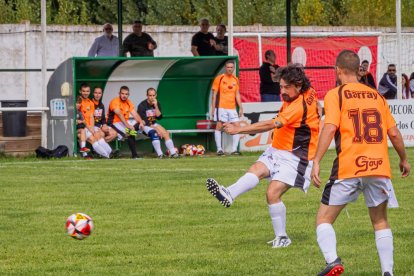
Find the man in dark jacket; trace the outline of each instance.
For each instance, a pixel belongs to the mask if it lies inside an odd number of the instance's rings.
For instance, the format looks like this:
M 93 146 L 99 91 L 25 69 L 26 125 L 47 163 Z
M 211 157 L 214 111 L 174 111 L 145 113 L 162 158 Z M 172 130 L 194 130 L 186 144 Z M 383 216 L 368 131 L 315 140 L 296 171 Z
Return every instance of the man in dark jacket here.
M 273 50 L 267 50 L 265 53 L 265 60 L 259 70 L 260 80 L 260 93 L 262 102 L 267 102 L 280 101 L 280 88 L 278 80 L 275 78 L 276 74 L 276 70 L 279 66 L 275 64 L 276 56 Z
M 385 73 L 384 74 L 379 83 L 378 90 L 386 99 L 394 99 L 396 98 L 397 90 L 397 81 L 396 68 L 395 64 L 390 64 L 389 63 L 387 72 Z

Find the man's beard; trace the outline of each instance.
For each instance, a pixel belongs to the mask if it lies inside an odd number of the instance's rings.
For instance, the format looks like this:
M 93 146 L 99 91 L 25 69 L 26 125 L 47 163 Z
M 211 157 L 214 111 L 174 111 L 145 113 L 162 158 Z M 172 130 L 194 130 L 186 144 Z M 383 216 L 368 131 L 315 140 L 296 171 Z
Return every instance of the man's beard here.
M 281 94 L 283 101 L 287 102 L 291 102 L 295 100 L 297 97 L 293 98 L 292 98 L 286 94 L 283 94 L 282 96 Z

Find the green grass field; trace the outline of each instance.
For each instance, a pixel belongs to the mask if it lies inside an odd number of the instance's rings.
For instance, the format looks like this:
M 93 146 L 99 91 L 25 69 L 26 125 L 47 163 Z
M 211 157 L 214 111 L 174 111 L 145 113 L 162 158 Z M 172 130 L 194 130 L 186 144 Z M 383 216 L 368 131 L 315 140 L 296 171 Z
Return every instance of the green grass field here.
M 314 222 L 322 190 L 311 187 L 307 195 L 295 189 L 290 191 L 283 197 L 287 210 L 287 231 L 293 243 L 287 248 L 273 249 L 265 243 L 274 238 L 265 198 L 267 182 L 263 180 L 257 188 L 238 198 L 231 208 L 225 209 L 205 189 L 205 179 L 212 176 L 226 186 L 238 179 L 257 158 L 260 153 L 252 153 L 237 157 L 218 157 L 184 158 L 177 160 L 162 160 L 146 158 L 142 160 L 131 160 L 127 159 L 86 161 L 73 159 L 44 161 L 32 158 L 18 159 L 0 158 L 0 274 L 39 275 L 146 275 L 151 274 L 178 275 L 316 275 L 324 266 L 324 261 L 316 242 Z M 372 228 L 361 197 L 357 203 L 349 205 L 346 212 L 342 213 L 335 225 L 338 243 L 338 253 L 345 264 L 345 275 L 381 275 Z M 398 157 L 390 150 L 394 176 L 394 185 L 401 208 L 389 210 L 389 219 L 393 228 L 395 252 L 395 275 L 414 275 L 413 255 L 414 249 L 414 201 L 413 176 L 402 180 L 398 171 Z M 75 240 L 66 235 L 64 225 L 67 217 L 74 212 L 83 212 L 94 218 L 95 228 L 90 238 L 82 241 Z M 322 165 L 322 177 L 327 179 L 334 153 L 330 151 Z M 414 149 L 408 149 L 410 157 L 414 154 Z

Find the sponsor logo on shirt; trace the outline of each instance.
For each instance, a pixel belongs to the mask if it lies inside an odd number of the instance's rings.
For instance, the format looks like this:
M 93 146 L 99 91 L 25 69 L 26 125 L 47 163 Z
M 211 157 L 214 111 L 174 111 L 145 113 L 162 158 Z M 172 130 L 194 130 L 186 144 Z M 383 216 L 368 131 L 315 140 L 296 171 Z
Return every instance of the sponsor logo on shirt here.
M 383 164 L 383 159 L 381 158 L 372 158 L 365 156 L 358 156 L 355 161 L 356 166 L 361 169 L 357 171 L 356 171 L 355 175 L 356 174 L 368 171 L 368 170 L 372 171 L 378 169 L 379 166 Z

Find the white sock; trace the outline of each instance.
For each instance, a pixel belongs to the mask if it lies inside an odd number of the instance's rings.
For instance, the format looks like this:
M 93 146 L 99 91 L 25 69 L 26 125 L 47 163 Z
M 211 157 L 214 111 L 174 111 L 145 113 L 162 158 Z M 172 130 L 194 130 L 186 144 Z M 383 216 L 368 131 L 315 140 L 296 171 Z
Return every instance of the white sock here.
M 222 135 L 221 131 L 217 130 L 215 130 L 214 134 L 217 150 L 218 151 L 222 150 Z
M 97 142 L 96 142 L 92 144 L 92 146 L 95 152 L 99 153 L 98 154 L 107 158 L 109 158 L 109 155 L 101 145 Z
M 240 195 L 245 193 L 257 186 L 258 182 L 259 184 L 259 179 L 255 174 L 251 173 L 248 172 L 240 178 L 239 178 L 237 182 L 228 187 L 227 188 L 233 200 Z
M 162 155 L 163 153 L 161 147 L 161 145 L 160 140 L 154 140 L 153 139 L 152 144 L 158 156 Z
M 275 237 L 286 236 L 287 236 L 286 231 L 286 208 L 283 202 L 281 200 L 281 202 L 274 204 L 268 205 L 270 215 L 275 235 Z
M 81 148 L 87 147 L 86 146 L 86 141 L 81 141 Z
M 338 256 L 337 257 L 336 246 L 336 235 L 333 227 L 332 224 L 327 223 L 323 223 L 319 225 L 318 224 L 316 231 L 317 237 L 317 241 L 321 250 L 322 253 L 327 263 L 330 263 L 336 260 Z
M 112 149 L 106 141 L 102 138 L 99 140 L 98 141 L 98 142 L 107 153 L 109 155 L 111 154 L 112 150 Z
M 387 272 L 389 272 L 392 276 L 393 274 L 393 237 L 391 229 L 385 229 L 381 230 L 375 231 L 375 235 L 377 250 L 379 255 L 382 271 L 382 273 Z
M 170 140 L 166 140 L 165 143 L 166 146 L 170 152 L 170 155 L 174 155 L 176 152 L 172 139 L 168 139 Z
M 240 135 L 238 134 L 236 134 L 232 136 L 232 152 L 233 152 L 237 151 L 240 139 Z

